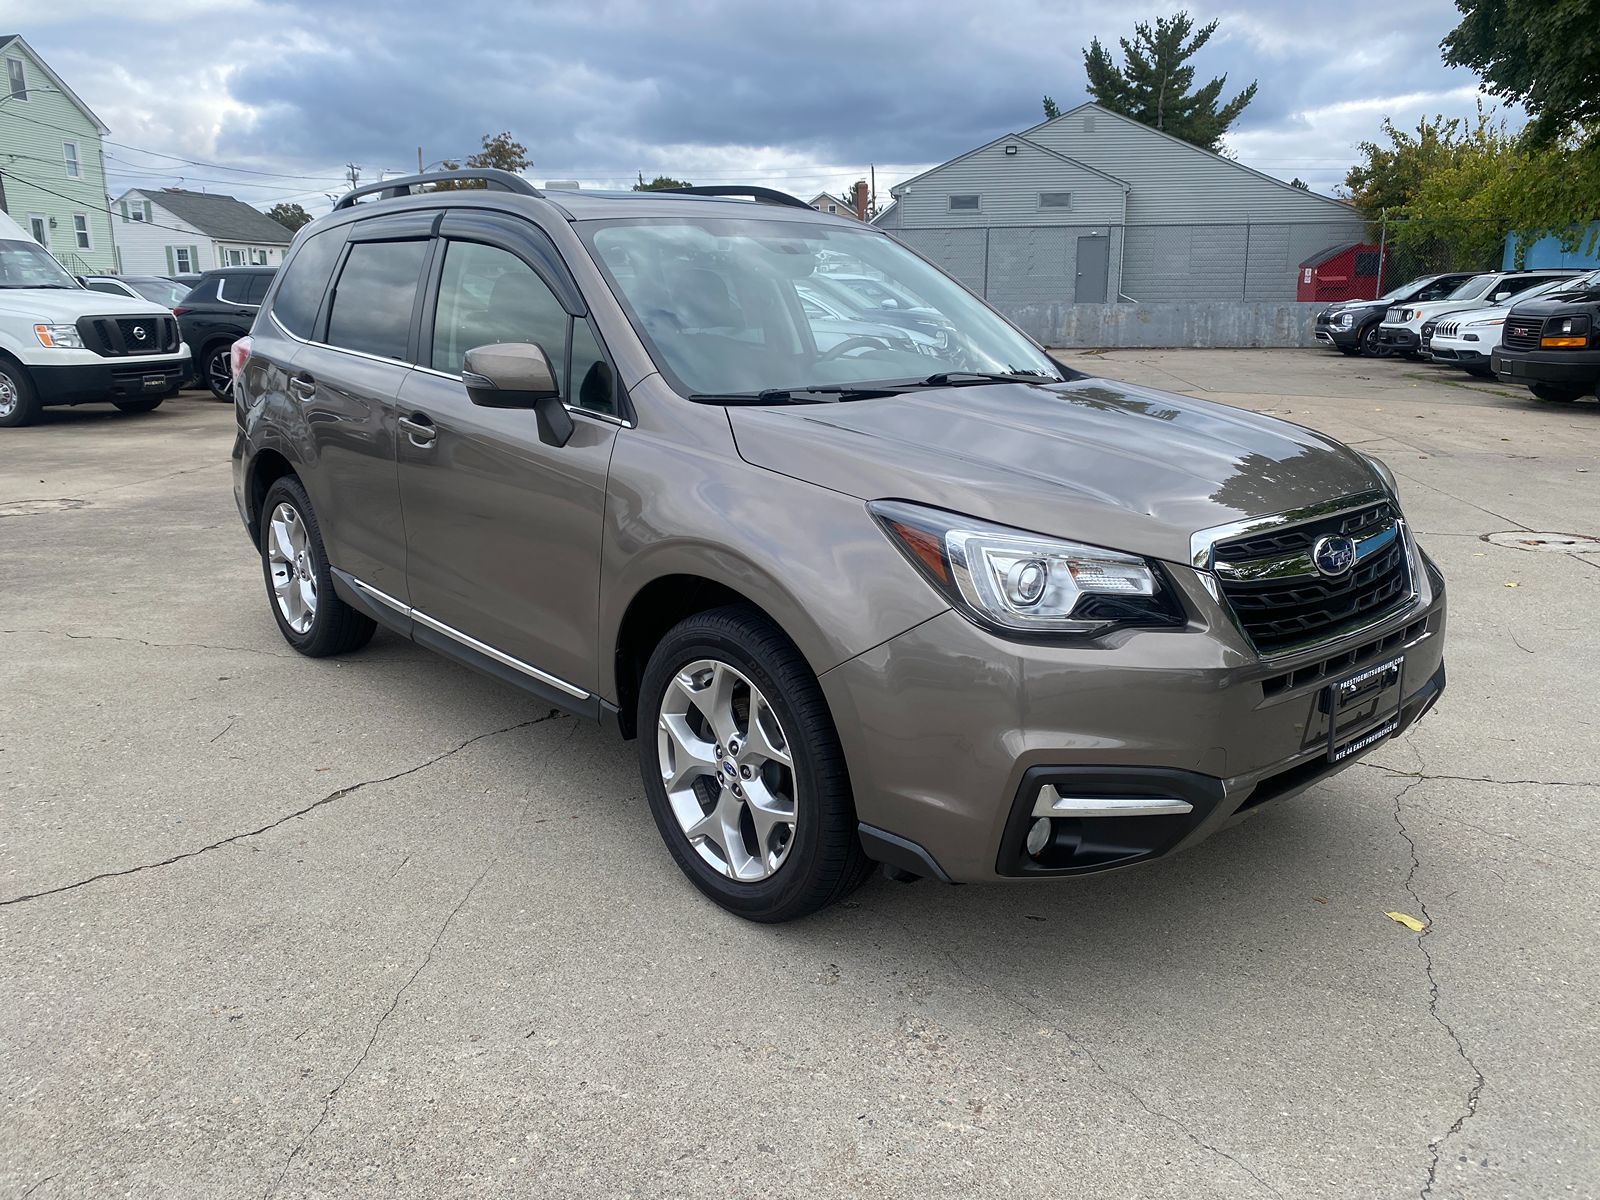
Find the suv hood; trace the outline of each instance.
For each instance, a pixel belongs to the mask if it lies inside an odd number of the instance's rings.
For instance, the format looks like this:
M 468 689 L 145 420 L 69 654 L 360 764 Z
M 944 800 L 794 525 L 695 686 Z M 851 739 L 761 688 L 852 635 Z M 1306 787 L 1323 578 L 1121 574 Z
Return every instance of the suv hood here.
M 1195 532 L 1232 521 L 1271 514 L 1383 486 L 1373 468 L 1352 450 L 1311 430 L 1248 411 L 1099 378 L 1050 385 L 1015 383 L 966 386 L 826 405 L 727 409 L 740 456 L 751 464 L 863 499 L 908 499 L 1002 524 L 1181 563 L 1191 561 L 1190 537 Z
M 81 316 L 171 316 L 171 310 L 147 300 L 118 296 L 86 289 L 0 288 L 0 312 L 21 317 L 36 323 L 73 323 Z

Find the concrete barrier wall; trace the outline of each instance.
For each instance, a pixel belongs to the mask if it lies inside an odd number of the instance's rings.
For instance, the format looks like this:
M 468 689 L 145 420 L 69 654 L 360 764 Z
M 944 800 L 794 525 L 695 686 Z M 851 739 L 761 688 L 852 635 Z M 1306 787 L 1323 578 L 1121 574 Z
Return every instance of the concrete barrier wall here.
M 1046 346 L 1079 348 L 1170 347 L 1222 348 L 1315 346 L 1312 329 L 1314 315 L 1324 303 L 1216 301 L 1135 304 L 1083 304 L 1057 303 L 996 305 L 1006 316 Z

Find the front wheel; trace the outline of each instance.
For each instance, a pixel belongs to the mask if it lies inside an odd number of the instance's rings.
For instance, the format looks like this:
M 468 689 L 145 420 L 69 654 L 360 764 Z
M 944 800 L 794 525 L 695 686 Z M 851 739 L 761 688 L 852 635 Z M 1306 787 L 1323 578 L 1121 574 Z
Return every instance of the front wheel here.
M 232 401 L 232 378 L 231 343 L 208 349 L 201 362 L 201 376 L 216 399 L 226 401 Z
M 678 866 L 705 895 L 732 913 L 757 922 L 780 922 L 805 916 L 844 897 L 864 880 L 872 867 L 859 845 L 853 801 L 841 746 L 817 680 L 793 644 L 762 613 L 736 605 L 691 616 L 670 630 L 652 654 L 640 688 L 638 722 L 641 771 L 651 813 Z
M 1366 357 L 1379 357 L 1387 355 L 1387 348 L 1380 342 L 1378 324 L 1374 323 L 1365 328 L 1360 335 L 1359 342 L 1360 353 Z
M 295 650 L 310 657 L 323 657 L 353 651 L 368 643 L 376 629 L 373 620 L 345 603 L 333 589 L 331 571 L 315 514 L 300 481 L 291 475 L 273 482 L 262 504 L 260 551 L 268 598 L 281 633 Z
M 1550 402 L 1574 402 L 1585 394 L 1579 387 L 1541 382 L 1536 382 L 1529 385 L 1531 393 L 1540 400 Z
M 25 370 L 14 363 L 0 359 L 0 427 L 17 427 L 29 425 L 37 418 L 40 406 L 31 379 Z

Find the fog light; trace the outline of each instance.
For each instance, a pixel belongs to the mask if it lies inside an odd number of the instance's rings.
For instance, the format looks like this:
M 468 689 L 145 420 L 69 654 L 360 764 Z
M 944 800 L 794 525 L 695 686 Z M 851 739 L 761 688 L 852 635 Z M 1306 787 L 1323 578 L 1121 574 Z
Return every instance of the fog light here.
M 1042 853 L 1049 841 L 1052 831 L 1052 823 L 1050 819 L 1041 817 L 1035 820 L 1030 827 L 1026 840 L 1026 847 L 1029 854 L 1036 858 Z

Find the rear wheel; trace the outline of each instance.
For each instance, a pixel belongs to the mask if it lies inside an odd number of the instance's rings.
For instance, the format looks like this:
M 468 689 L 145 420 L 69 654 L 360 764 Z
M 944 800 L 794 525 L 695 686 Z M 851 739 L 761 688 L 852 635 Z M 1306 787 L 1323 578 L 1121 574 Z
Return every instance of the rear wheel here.
M 16 427 L 29 425 L 37 418 L 40 407 L 30 377 L 22 367 L 8 360 L 0 359 L 0 427 Z
M 299 480 L 285 475 L 271 485 L 262 504 L 261 551 L 264 579 L 273 614 L 284 637 L 295 650 L 312 658 L 350 652 L 368 643 L 376 628 L 373 620 L 346 604 L 334 591 L 331 574 L 315 513 Z
M 864 880 L 872 867 L 859 845 L 852 794 L 838 737 L 816 678 L 794 646 L 766 617 L 752 609 L 737 605 L 691 616 L 669 631 L 650 658 L 640 689 L 638 721 L 641 770 L 651 813 L 678 866 L 703 893 L 729 911 L 752 921 L 779 922 L 804 916 L 844 897 Z
M 120 411 L 127 413 L 148 413 L 160 407 L 166 397 L 164 396 L 131 400 L 113 401 L 114 406 Z
M 208 349 L 203 356 L 200 369 L 201 378 L 217 400 L 232 401 L 232 381 L 231 342 Z
M 1530 390 L 1535 397 L 1543 401 L 1556 402 L 1568 402 L 1575 401 L 1584 395 L 1584 391 L 1581 387 L 1543 382 L 1536 382 L 1529 385 Z

